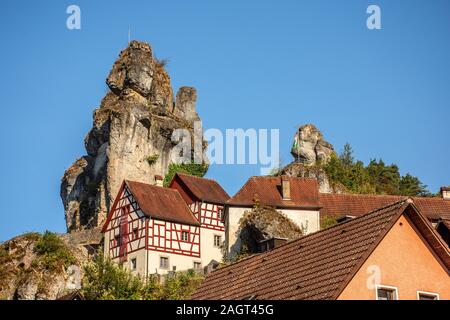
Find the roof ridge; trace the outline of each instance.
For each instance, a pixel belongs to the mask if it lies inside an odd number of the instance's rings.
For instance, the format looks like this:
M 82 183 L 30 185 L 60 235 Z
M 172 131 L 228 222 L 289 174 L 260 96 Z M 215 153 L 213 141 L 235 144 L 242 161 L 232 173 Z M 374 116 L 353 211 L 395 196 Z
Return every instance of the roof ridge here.
M 329 232 L 329 231 L 338 227 L 341 227 L 346 224 L 353 223 L 375 213 L 381 211 L 388 209 L 389 207 L 393 207 L 407 201 L 407 199 L 402 199 L 402 200 L 394 202 L 388 205 L 369 212 L 355 218 L 335 225 L 322 230 L 305 235 L 297 239 L 292 240 L 282 244 L 275 248 L 269 251 L 262 253 L 252 255 L 241 260 L 224 267 L 227 267 L 251 259 L 251 258 L 263 256 L 276 251 L 287 246 L 305 239 L 311 238 L 312 236 L 316 236 L 326 231 Z M 220 270 L 224 268 L 220 268 L 216 270 Z
M 175 174 L 182 176 L 184 176 L 196 178 L 200 179 L 207 180 L 214 182 L 215 182 L 220 185 L 217 180 L 213 179 L 214 178 L 209 178 L 201 177 L 185 173 L 179 172 L 178 172 Z
M 365 194 L 347 193 L 329 193 L 319 192 L 319 196 L 325 195 L 325 196 L 329 195 L 334 196 L 334 195 L 341 196 L 341 195 L 348 196 L 365 197 L 369 196 L 374 197 L 393 197 L 402 198 L 402 197 L 406 198 L 410 196 L 396 195 L 390 195 L 372 194 Z
M 134 183 L 144 185 L 148 187 L 151 187 L 160 189 L 164 189 L 166 191 L 172 191 L 170 192 L 177 191 L 175 192 L 179 193 L 178 190 L 161 186 L 159 186 L 147 183 L 131 180 L 125 179 L 125 183 Z

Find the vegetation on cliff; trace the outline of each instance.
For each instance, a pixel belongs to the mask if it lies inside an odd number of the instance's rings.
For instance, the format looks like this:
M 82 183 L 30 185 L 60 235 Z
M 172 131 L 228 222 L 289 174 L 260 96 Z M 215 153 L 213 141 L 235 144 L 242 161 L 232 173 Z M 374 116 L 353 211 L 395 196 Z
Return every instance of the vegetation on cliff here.
M 239 237 L 242 243 L 240 251 L 233 261 L 239 260 L 245 257 L 249 254 L 259 252 L 259 241 L 274 237 L 285 238 L 291 240 L 299 238 L 307 232 L 307 226 L 302 225 L 301 227 L 294 223 L 291 219 L 281 212 L 272 207 L 263 206 L 256 202 L 251 210 L 246 211 L 239 221 L 239 227 L 237 236 Z M 226 256 L 224 260 L 229 260 Z
M 346 144 L 343 151 L 339 155 L 333 154 L 328 162 L 322 166 L 332 184 L 338 184 L 344 187 L 349 192 L 361 194 L 383 194 L 413 196 L 433 196 L 427 189 L 427 186 L 422 183 L 418 178 L 408 174 L 402 176 L 397 165 L 395 164 L 386 165 L 382 160 L 371 160 L 367 166 L 361 161 L 353 159 L 353 151 L 350 145 Z
M 198 164 L 194 163 L 182 164 L 177 164 L 171 163 L 168 168 L 168 172 L 164 178 L 164 179 L 163 183 L 166 188 L 168 186 L 177 172 L 191 175 L 199 177 L 203 177 L 207 172 L 209 167 L 208 164 Z

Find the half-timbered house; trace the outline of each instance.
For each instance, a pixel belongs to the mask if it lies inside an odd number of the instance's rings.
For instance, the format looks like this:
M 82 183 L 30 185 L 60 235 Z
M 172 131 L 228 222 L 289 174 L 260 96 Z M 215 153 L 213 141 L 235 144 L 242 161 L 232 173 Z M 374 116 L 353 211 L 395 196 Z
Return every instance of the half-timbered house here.
M 143 276 L 157 273 L 162 274 L 176 270 L 198 269 L 202 268 L 203 262 L 201 258 L 200 224 L 177 190 L 130 181 L 124 181 L 116 198 L 106 221 L 103 227 L 105 255 L 110 257 L 114 262 L 122 262 L 133 271 Z
M 224 205 L 230 197 L 224 190 L 215 180 L 203 178 L 177 173 L 172 180 L 169 186 L 170 188 L 178 190 L 181 195 L 201 225 L 200 234 L 201 232 L 201 252 L 202 260 L 207 264 L 214 260 L 220 262 L 223 257 L 224 250 L 223 243 L 225 239 L 225 228 L 223 220 Z

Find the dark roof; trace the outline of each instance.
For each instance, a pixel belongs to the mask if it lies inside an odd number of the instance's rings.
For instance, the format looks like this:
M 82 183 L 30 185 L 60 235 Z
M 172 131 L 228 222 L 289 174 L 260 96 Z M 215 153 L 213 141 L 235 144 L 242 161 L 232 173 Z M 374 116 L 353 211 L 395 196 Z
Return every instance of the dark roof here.
M 176 173 L 173 179 L 178 178 L 192 193 L 198 200 L 218 204 L 225 204 L 228 199 L 230 198 L 226 191 L 223 189 L 217 181 L 210 179 L 198 177 L 180 173 Z
M 264 205 L 276 207 L 312 207 L 319 208 L 318 185 L 316 179 L 310 179 L 290 177 L 279 177 L 253 176 L 245 184 L 227 203 L 229 205 L 241 205 L 246 206 L 253 205 L 255 198 L 259 199 L 260 203 Z M 290 195 L 291 199 L 287 200 L 282 198 L 281 189 L 281 183 L 282 179 L 286 179 L 290 181 Z
M 321 205 L 322 207 L 320 211 L 322 216 L 342 216 L 346 215 L 355 216 L 359 216 L 368 212 L 387 205 L 395 201 L 399 201 L 405 198 L 404 196 L 378 195 L 343 194 L 331 194 L 321 193 L 319 196 Z M 436 219 L 445 215 L 450 215 L 450 201 L 439 198 L 417 197 L 411 197 L 414 203 L 421 213 L 430 219 Z
M 199 223 L 177 190 L 173 189 L 156 186 L 138 182 L 128 181 L 125 182 L 138 204 L 143 213 L 148 217 L 168 221 L 194 225 L 199 225 Z
M 257 300 L 272 299 L 283 300 L 294 299 L 336 299 L 372 252 L 402 214 L 407 214 L 433 248 L 438 256 L 449 270 L 450 266 L 450 255 L 447 249 L 435 234 L 431 226 L 417 210 L 413 204 L 403 200 L 336 226 L 311 234 L 290 242 L 264 254 L 259 254 L 217 270 L 208 276 L 191 298 L 196 299 L 245 299 L 253 295 Z
M 450 191 L 450 186 L 444 186 L 440 188 L 441 192 L 444 191 Z

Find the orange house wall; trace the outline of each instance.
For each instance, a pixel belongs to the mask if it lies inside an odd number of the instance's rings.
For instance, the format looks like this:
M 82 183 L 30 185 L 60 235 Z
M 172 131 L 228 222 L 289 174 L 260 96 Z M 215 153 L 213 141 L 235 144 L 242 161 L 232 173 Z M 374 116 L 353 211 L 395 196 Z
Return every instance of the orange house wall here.
M 368 288 L 368 282 L 373 285 L 373 266 L 379 266 L 379 270 L 381 271 L 379 284 L 389 286 L 397 287 L 398 299 L 403 300 L 417 300 L 417 291 L 423 291 L 435 293 L 439 293 L 441 300 L 450 300 L 450 276 L 441 265 L 418 234 L 417 234 L 412 225 L 405 216 L 402 216 L 387 234 L 337 299 L 344 300 L 372 300 L 376 299 L 376 293 L 375 288 Z

